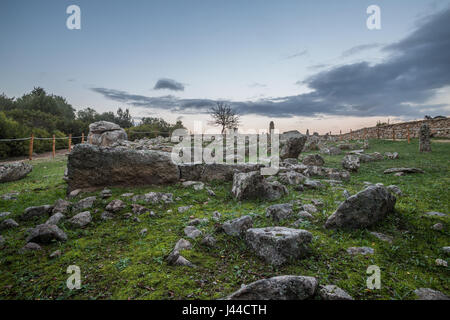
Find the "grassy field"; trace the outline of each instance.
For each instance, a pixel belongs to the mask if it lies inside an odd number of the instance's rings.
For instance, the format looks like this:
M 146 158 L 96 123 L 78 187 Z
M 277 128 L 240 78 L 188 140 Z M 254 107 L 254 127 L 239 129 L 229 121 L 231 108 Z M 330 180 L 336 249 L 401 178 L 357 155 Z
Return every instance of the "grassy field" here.
M 361 170 L 342 186 L 353 194 L 365 188 L 363 182 L 394 184 L 400 187 L 404 195 L 397 199 L 396 210 L 386 220 L 370 229 L 352 232 L 327 230 L 322 225 L 337 207 L 337 202 L 344 200 L 342 188 L 329 186 L 317 191 L 309 190 L 301 193 L 290 188 L 289 195 L 275 202 L 237 202 L 231 196 L 231 183 L 210 184 L 217 197 L 209 197 L 206 190 L 196 191 L 179 185 L 130 189 L 111 188 L 114 197 L 104 200 L 98 199 L 95 206 L 97 214 L 92 209 L 93 221 L 86 229 L 73 229 L 66 225 L 60 225 L 70 239 L 66 242 L 43 245 L 43 251 L 18 253 L 25 244 L 26 230 L 45 221 L 21 222 L 18 217 L 26 207 L 53 203 L 60 198 L 65 198 L 66 184 L 62 179 L 66 163 L 65 159 L 35 161 L 32 173 L 22 181 L 0 184 L 0 193 L 19 192 L 18 200 L 0 200 L 0 211 L 11 211 L 11 217 L 20 223 L 20 228 L 1 232 L 7 242 L 0 251 L 0 299 L 214 299 L 223 297 L 240 288 L 241 284 L 267 277 L 286 274 L 316 276 L 322 284 L 336 284 L 357 299 L 415 299 L 413 290 L 420 287 L 432 288 L 450 294 L 450 273 L 447 267 L 436 266 L 435 258 L 448 259 L 440 248 L 450 245 L 449 218 L 427 217 L 422 214 L 428 211 L 450 212 L 450 161 L 450 143 L 432 143 L 433 152 L 429 154 L 418 153 L 418 141 L 375 141 L 370 141 L 370 152 L 399 151 L 400 159 L 361 164 Z M 190 240 L 193 245 L 191 250 L 183 251 L 182 255 L 195 264 L 196 268 L 168 266 L 165 260 L 177 241 L 184 236 L 183 230 L 192 215 L 197 218 L 210 217 L 215 210 L 222 213 L 221 221 L 253 213 L 254 227 L 261 227 L 275 225 L 265 217 L 265 208 L 271 204 L 288 202 L 295 199 L 308 203 L 313 199 L 322 199 L 325 204 L 316 215 L 313 221 L 304 223 L 301 227 L 313 233 L 312 252 L 309 257 L 278 268 L 266 264 L 249 250 L 243 240 L 229 236 L 219 231 L 219 225 L 211 219 L 197 228 L 206 233 L 213 233 L 218 241 L 215 248 L 206 248 L 200 244 L 200 240 Z M 140 217 L 141 223 L 120 216 L 131 211 L 130 199 L 127 208 L 110 221 L 101 221 L 100 215 L 107 203 L 126 192 L 142 194 L 151 191 L 171 192 L 182 199 L 169 205 L 145 205 L 157 214 L 155 218 L 146 214 Z M 82 276 L 82 289 L 70 291 L 66 286 L 68 275 L 65 271 L 69 265 L 79 265 Z M 367 268 L 370 264 L 381 267 L 381 290 L 366 289 Z M 383 175 L 386 168 L 411 166 L 423 169 L 426 173 L 403 176 Z M 370 256 L 348 256 L 346 249 L 352 246 L 371 246 L 376 252 Z M 392 236 L 395 240 L 390 244 L 379 240 L 368 232 L 377 231 Z M 326 166 L 339 168 L 342 156 L 325 156 Z M 444 231 L 431 230 L 431 226 L 439 221 L 444 224 Z M 182 214 L 178 213 L 177 207 L 193 204 L 190 210 Z M 57 249 L 62 251 L 62 257 L 50 259 L 48 255 Z M 295 219 L 290 219 L 279 225 L 290 226 Z M 75 200 L 99 193 L 80 194 Z M 144 228 L 148 229 L 147 235 L 142 236 L 138 233 Z

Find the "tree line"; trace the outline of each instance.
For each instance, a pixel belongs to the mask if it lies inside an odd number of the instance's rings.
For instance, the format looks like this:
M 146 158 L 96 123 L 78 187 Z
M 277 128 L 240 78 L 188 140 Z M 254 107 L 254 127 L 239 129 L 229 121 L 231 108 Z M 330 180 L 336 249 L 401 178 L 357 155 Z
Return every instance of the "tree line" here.
M 18 98 L 10 98 L 4 94 L 0 95 L 0 139 L 14 139 L 30 137 L 32 133 L 37 137 L 49 138 L 54 135 L 58 138 L 66 137 L 70 134 L 75 137 L 88 133 L 90 123 L 101 121 L 109 121 L 117 124 L 126 130 L 130 140 L 139 139 L 144 137 L 169 136 L 173 130 L 184 127 L 181 121 L 171 124 L 160 118 L 147 117 L 142 119 L 140 123 L 135 123 L 128 109 L 118 108 L 116 112 L 107 112 L 99 113 L 92 108 L 85 108 L 77 111 L 63 97 L 49 94 L 42 88 L 38 87 Z M 12 141 L 8 142 L 2 141 L 0 145 L 0 158 L 4 158 L 25 155 L 28 149 L 27 141 Z M 36 153 L 51 151 L 52 147 L 52 142 L 48 140 L 35 140 L 34 149 Z M 56 149 L 68 148 L 68 139 L 56 139 Z M 80 143 L 81 139 L 74 139 L 73 144 Z M 141 132 L 150 132 L 145 134 Z

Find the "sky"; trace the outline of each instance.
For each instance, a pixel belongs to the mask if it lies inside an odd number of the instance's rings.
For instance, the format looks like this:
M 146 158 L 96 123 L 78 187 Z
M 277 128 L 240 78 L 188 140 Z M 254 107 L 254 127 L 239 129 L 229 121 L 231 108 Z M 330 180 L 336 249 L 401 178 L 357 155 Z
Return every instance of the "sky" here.
M 170 122 L 180 119 L 189 129 L 193 129 L 195 121 L 203 121 L 203 127 L 208 129 L 208 109 L 217 101 L 226 101 L 240 114 L 242 130 L 267 128 L 271 119 L 281 131 L 293 130 L 337 133 L 375 125 L 377 121 L 392 122 L 420 119 L 425 115 L 450 115 L 450 0 L 345 0 L 339 1 L 257 0 L 94 0 L 45 0 L 41 1 L 1 0 L 0 5 L 0 34 L 2 41 L 0 52 L 0 91 L 11 97 L 18 97 L 38 86 L 53 94 L 63 96 L 77 110 L 90 107 L 100 112 L 128 108 L 137 121 L 142 117 L 161 117 Z M 66 8 L 75 4 L 81 9 L 81 30 L 71 30 L 66 27 Z M 371 4 L 381 8 L 381 30 L 368 30 L 366 23 L 369 16 L 366 11 Z

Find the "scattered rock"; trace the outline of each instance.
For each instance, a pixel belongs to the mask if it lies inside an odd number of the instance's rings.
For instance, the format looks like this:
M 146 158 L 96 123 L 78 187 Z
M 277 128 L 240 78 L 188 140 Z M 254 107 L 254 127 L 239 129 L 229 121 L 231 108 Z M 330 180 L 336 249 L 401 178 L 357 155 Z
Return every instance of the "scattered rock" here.
M 66 214 L 72 204 L 71 202 L 62 199 L 58 199 L 55 203 L 53 207 L 52 213 L 54 214 L 60 212 L 58 213 Z
M 305 165 L 319 166 L 323 166 L 325 162 L 323 158 L 323 157 L 318 154 L 313 154 L 305 156 L 302 162 Z
M 192 205 L 190 205 L 186 206 L 178 207 L 178 213 L 183 213 L 187 211 L 193 207 Z
M 233 180 L 232 193 L 234 197 L 238 200 L 265 199 L 270 201 L 279 199 L 283 196 L 289 192 L 286 187 L 277 182 L 267 182 L 258 170 L 253 172 L 243 173 L 235 173 Z
M 303 184 L 304 186 L 305 187 L 309 189 L 319 189 L 323 187 L 324 185 L 318 180 L 306 179 Z
M 79 195 L 82 191 L 81 189 L 76 189 L 72 191 L 71 191 L 68 196 L 69 198 L 73 198 Z
M 442 247 L 442 251 L 447 254 L 450 254 L 450 246 L 445 246 L 447 247 Z
M 393 242 L 393 238 L 390 236 L 386 235 L 382 233 L 374 232 L 370 232 L 370 234 L 371 234 L 380 240 L 383 241 L 390 243 L 392 243 Z
M 121 200 L 112 200 L 106 207 L 105 209 L 110 212 L 116 213 L 122 210 L 126 207 L 126 204 Z
M 111 197 L 112 195 L 112 191 L 109 189 L 106 188 L 104 189 L 100 192 L 100 196 L 102 199 L 106 199 Z
M 284 133 L 280 135 L 280 149 L 279 156 L 281 160 L 289 158 L 293 158 L 297 159 L 304 147 L 305 143 L 307 139 L 306 135 L 302 135 L 299 131 L 290 131 Z
M 114 218 L 114 214 L 110 212 L 106 211 L 104 211 L 103 213 L 102 211 L 101 218 L 103 220 L 110 220 Z
M 355 255 L 365 255 L 372 254 L 374 253 L 374 249 L 369 247 L 350 247 L 346 250 L 348 254 Z
M 397 159 L 399 158 L 399 154 L 396 152 L 390 153 L 392 152 L 387 152 L 384 154 L 387 158 L 392 160 Z
M 183 187 L 193 187 L 195 191 L 199 191 L 204 189 L 204 183 L 200 181 L 186 181 L 182 183 Z
M 345 199 L 347 199 L 351 197 L 351 194 L 347 191 L 349 190 L 344 189 L 343 191 L 343 195 Z
M 120 196 L 122 197 L 131 197 L 135 194 L 133 193 L 125 193 Z
M 192 245 L 189 241 L 182 238 L 175 244 L 173 251 L 177 251 L 188 250 L 192 248 Z
M 391 185 L 387 186 L 387 188 L 389 191 L 397 196 L 401 196 L 403 195 L 401 190 L 398 186 L 394 185 Z
M 266 217 L 270 217 L 273 221 L 278 222 L 287 219 L 291 217 L 293 213 L 293 205 L 289 203 L 284 203 L 286 204 L 278 204 L 270 206 L 266 209 Z
M 187 237 L 194 239 L 200 236 L 201 236 L 202 232 L 195 227 L 193 226 L 188 226 L 184 228 L 184 232 Z
M 425 215 L 430 216 L 446 217 L 447 215 L 448 214 L 437 212 L 426 212 Z
M 137 204 L 132 204 L 132 212 L 137 215 L 139 215 L 143 214 L 148 211 L 150 211 L 147 208 L 141 205 Z
M 79 227 L 84 227 L 89 224 L 92 220 L 92 219 L 91 215 L 89 211 L 85 211 L 78 214 L 69 219 L 68 222 L 74 226 Z
M 206 190 L 209 196 L 211 196 L 215 197 L 216 195 L 214 191 L 209 188 L 206 188 Z
M 319 290 L 319 294 L 322 299 L 325 300 L 353 300 L 353 298 L 346 292 L 342 289 L 334 285 L 327 285 L 325 286 L 321 286 Z
M 261 257 L 268 263 L 275 265 L 281 265 L 291 259 L 297 259 L 305 257 L 309 252 L 309 245 L 312 239 L 312 234 L 305 230 L 282 227 L 268 227 L 266 228 L 256 228 L 248 229 L 246 233 L 246 241 L 251 248 L 255 251 L 257 255 Z
M 67 241 L 67 235 L 60 229 L 56 225 L 48 224 L 41 224 L 32 229 L 31 233 L 26 239 L 27 242 L 45 243 L 49 243 L 54 240 L 59 241 Z
M 401 173 L 399 172 L 406 174 L 419 173 L 423 173 L 425 172 L 421 169 L 417 168 L 389 168 L 391 169 L 386 169 L 384 172 L 384 174 L 397 173 Z
M 20 217 L 21 220 L 30 220 L 41 217 L 41 216 L 48 215 L 51 211 L 52 213 L 53 206 L 48 205 L 45 205 L 41 206 L 35 206 L 26 208 L 24 212 Z
M 221 217 L 221 213 L 217 211 L 214 211 L 212 215 L 212 219 L 216 221 L 219 221 Z
M 15 181 L 21 179 L 25 177 L 31 172 L 33 167 L 29 164 L 24 162 L 11 162 L 13 163 L 8 163 L 0 164 L 0 183 Z
M 259 280 L 242 287 L 242 288 L 228 296 L 226 300 L 305 300 L 311 298 L 315 295 L 318 285 L 317 278 L 311 277 L 288 275 L 278 276 L 272 278 Z
M 82 199 L 75 204 L 74 204 L 72 209 L 74 213 L 75 212 L 79 212 L 88 209 L 92 208 L 96 200 L 96 196 L 92 196 L 90 197 L 89 197 Z
M 139 233 L 140 235 L 141 236 L 145 236 L 146 235 L 148 231 L 147 228 L 142 229 Z
M 217 241 L 216 240 L 212 235 L 206 235 L 201 242 L 201 244 L 209 247 L 213 247 L 215 246 Z
M 163 203 L 168 204 L 173 203 L 173 194 L 171 193 L 151 192 L 148 193 L 143 195 L 139 195 L 133 196 L 132 201 L 133 202 L 142 201 L 148 203 L 156 204 Z
M 302 206 L 303 210 L 311 214 L 316 213 L 318 212 L 317 208 L 314 205 L 310 204 L 306 204 Z
M 14 220 L 12 219 L 5 219 L 7 220 L 3 220 L 0 224 L 0 231 L 2 230 L 13 229 L 11 228 L 16 228 L 20 225 Z
M 442 292 L 428 288 L 421 288 L 414 290 L 414 292 L 418 298 L 417 300 L 450 300 L 450 298 Z
M 94 145 L 101 146 L 109 146 L 121 140 L 127 140 L 127 135 L 124 129 L 123 129 L 118 125 L 114 123 L 105 121 L 100 121 L 89 124 L 89 128 L 88 141 Z
M 222 225 L 222 229 L 226 232 L 225 233 L 231 236 L 239 236 L 245 233 L 248 229 L 252 228 L 253 224 L 252 218 L 250 216 L 246 215 L 247 216 L 242 216 L 242 217 L 227 221 Z
M 60 257 L 62 254 L 60 250 L 57 250 L 55 251 L 49 255 L 49 258 L 53 259 L 56 258 Z
M 193 226 L 208 222 L 208 219 L 207 218 L 203 218 L 201 219 L 197 218 L 192 220 L 188 223 L 188 225 L 192 225 Z
M 180 255 L 178 251 L 172 251 L 172 253 L 168 256 L 167 261 L 170 265 L 179 266 L 183 266 L 194 267 L 194 265 L 189 261 L 187 259 Z
M 12 213 L 10 212 L 1 212 L 0 214 L 0 218 L 3 218 L 8 216 Z
M 355 155 L 347 155 L 343 158 L 342 163 L 343 168 L 348 170 L 352 172 L 357 172 L 360 166 L 360 160 L 359 156 Z
M 447 261 L 442 259 L 436 259 L 435 262 L 437 266 L 442 266 L 447 267 L 448 265 Z
M 378 185 L 367 186 L 369 187 L 345 200 L 327 220 L 325 224 L 325 228 L 343 228 L 356 229 L 368 227 L 378 222 L 386 217 L 386 215 L 394 210 L 396 199 L 384 186 Z
M 42 250 L 41 246 L 36 243 L 30 242 L 28 242 L 20 251 L 20 252 L 31 251 L 35 251 Z
M 65 215 L 60 212 L 58 212 L 54 214 L 44 223 L 47 224 L 57 225 L 65 219 Z
M 443 224 L 441 223 L 438 223 L 434 224 L 431 228 L 434 230 L 438 231 L 442 231 L 444 228 Z
M 306 177 L 302 174 L 295 171 L 287 171 L 289 172 L 281 173 L 280 174 L 280 181 L 285 184 L 292 185 L 298 185 L 302 183 L 302 182 L 306 180 Z
M 302 210 L 298 213 L 299 218 L 304 219 L 308 219 L 312 220 L 314 218 L 309 212 Z

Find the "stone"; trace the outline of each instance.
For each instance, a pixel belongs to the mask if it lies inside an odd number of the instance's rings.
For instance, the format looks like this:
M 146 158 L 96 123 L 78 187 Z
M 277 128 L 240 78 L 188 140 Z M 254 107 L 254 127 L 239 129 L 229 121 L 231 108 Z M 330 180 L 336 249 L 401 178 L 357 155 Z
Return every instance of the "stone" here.
M 3 218 L 8 216 L 12 213 L 10 212 L 1 212 L 0 214 L 0 218 Z
M 388 214 L 394 210 L 396 199 L 384 186 L 378 185 L 371 185 L 362 191 L 352 196 L 341 203 L 337 209 L 327 220 L 325 224 L 325 228 L 338 228 L 359 229 L 368 227 L 384 219 Z
M 193 207 L 192 205 L 190 205 L 186 206 L 178 207 L 178 213 L 183 213 L 187 211 Z
M 162 185 L 179 182 L 180 173 L 176 164 L 172 162 L 171 153 L 153 150 L 135 150 L 122 147 L 111 148 L 94 146 L 89 144 L 76 144 L 68 157 L 68 191 L 80 188 L 99 188 L 109 186 L 133 186 Z
M 219 221 L 221 217 L 221 213 L 217 211 L 214 211 L 212 215 L 212 219 L 216 221 Z
M 22 179 L 28 175 L 32 170 L 33 166 L 29 164 L 24 162 L 11 162 L 13 163 L 8 163 L 0 164 L 0 183 L 9 182 L 18 180 Z
M 47 224 L 57 225 L 59 224 L 65 219 L 65 215 L 60 212 L 58 212 L 54 214 L 44 223 Z
M 39 244 L 31 242 L 29 242 L 19 251 L 23 252 L 28 251 L 37 251 L 42 250 L 41 246 Z
M 286 158 L 288 159 L 284 159 L 282 164 L 285 165 L 294 165 L 298 164 L 298 159 L 296 158 Z
M 192 248 L 192 245 L 189 241 L 182 238 L 175 244 L 173 251 L 177 251 L 188 250 Z
M 106 211 L 104 211 L 103 213 L 102 211 L 101 218 L 103 220 L 110 220 L 114 218 L 114 214 L 110 212 Z
M 190 225 L 198 225 L 203 223 L 207 223 L 208 221 L 208 219 L 206 218 L 201 219 L 197 218 L 192 220 L 187 224 Z
M 305 211 L 311 214 L 316 213 L 318 212 L 317 208 L 312 204 L 304 204 L 302 207 L 304 211 Z
M 435 262 L 436 265 L 439 266 L 447 267 L 448 265 L 447 261 L 442 259 L 436 259 Z
M 298 212 L 298 217 L 302 219 L 308 219 L 312 220 L 314 218 L 309 212 L 302 210 Z
M 289 275 L 283 275 L 257 281 L 244 286 L 227 297 L 226 300 L 304 300 L 312 298 L 315 294 L 317 290 L 318 282 L 316 278 L 312 277 Z
M 421 288 L 414 290 L 414 292 L 418 299 L 416 300 L 450 300 L 450 298 L 442 292 L 428 288 Z
M 202 239 L 201 244 L 209 247 L 213 247 L 215 246 L 217 241 L 216 240 L 212 235 L 207 235 Z
M 307 136 L 302 134 L 297 131 L 290 131 L 284 133 L 280 135 L 280 151 L 279 156 L 281 160 L 289 158 L 293 158 L 297 159 L 303 149 L 307 139 Z
M 430 216 L 445 217 L 447 216 L 447 214 L 438 212 L 426 212 L 425 215 Z
M 287 262 L 291 259 L 299 259 L 305 257 L 310 251 L 309 245 L 312 239 L 312 234 L 306 230 L 281 227 L 268 227 L 266 228 L 251 228 L 246 231 L 246 241 L 250 248 L 252 248 L 258 256 L 262 258 L 268 263 L 275 265 L 281 265 Z
M 398 186 L 394 185 L 390 185 L 388 186 L 387 187 L 387 188 L 389 191 L 390 192 L 397 196 L 402 196 L 403 194 L 401 190 Z
M 193 226 L 188 226 L 184 228 L 184 232 L 187 237 L 194 239 L 200 236 L 201 236 L 202 232 L 195 227 Z
M 323 157 L 318 154 L 310 154 L 312 155 L 308 155 L 303 158 L 302 163 L 305 165 L 319 166 L 323 166 L 325 163 Z
M 49 255 L 49 258 L 53 259 L 56 258 L 60 257 L 62 254 L 60 250 L 57 250 L 53 252 Z
M 343 158 L 342 163 L 343 168 L 348 170 L 352 172 L 357 172 L 360 166 L 360 160 L 359 156 L 355 155 L 347 155 Z
M 424 173 L 425 172 L 421 169 L 417 168 L 389 168 L 391 169 L 386 169 L 384 172 L 384 174 L 396 173 L 400 173 L 401 172 L 404 174 L 420 173 Z
M 37 206 L 29 207 L 25 209 L 23 214 L 20 217 L 20 219 L 25 221 L 35 219 L 35 218 L 39 218 L 52 212 L 53 206 L 48 205 L 45 205 L 41 206 Z
M 280 181 L 285 184 L 292 185 L 298 185 L 305 181 L 307 179 L 303 174 L 293 171 L 287 171 L 289 172 L 281 173 L 280 176 Z
M 137 215 L 140 215 L 145 213 L 150 210 L 145 207 L 141 205 L 137 204 L 133 204 L 131 205 L 132 207 L 132 212 Z
M 103 189 L 100 193 L 100 198 L 105 199 L 110 198 L 112 195 L 112 191 L 109 189 L 105 189 L 107 188 Z
M 355 255 L 367 255 L 372 254 L 374 253 L 374 249 L 369 247 L 350 247 L 346 250 L 348 254 Z
M 447 254 L 450 254 L 450 246 L 445 246 L 447 247 L 442 247 L 442 251 Z
M 394 242 L 393 241 L 393 238 L 390 236 L 386 235 L 382 233 L 374 232 L 370 232 L 370 234 L 374 236 L 380 240 L 383 241 L 390 243 Z
M 71 202 L 62 199 L 58 199 L 55 203 L 53 207 L 52 212 L 53 214 L 57 213 L 61 213 L 63 214 L 67 213 L 72 204 Z
M 422 152 L 431 152 L 431 139 L 430 141 L 431 133 L 430 128 L 428 124 L 424 123 L 420 128 L 419 133 L 419 151 Z
M 123 197 L 124 197 L 128 198 L 134 196 L 134 193 L 124 193 L 120 196 Z
M 318 180 L 308 179 L 306 179 L 303 183 L 304 187 L 306 187 L 308 189 L 319 189 L 325 186 Z
M 71 191 L 68 196 L 69 198 L 73 198 L 79 195 L 82 191 L 81 189 L 76 189 L 72 191 Z
M 117 142 L 121 140 L 127 140 L 127 135 L 124 129 L 117 125 L 111 122 L 103 121 L 95 122 L 89 125 L 89 133 L 87 139 L 91 144 L 99 146 L 110 146 Z
M 270 206 L 266 209 L 266 217 L 270 217 L 273 221 L 278 222 L 290 218 L 293 214 L 293 205 L 289 203 L 284 203 L 286 204 L 278 204 Z
M 216 196 L 215 192 L 211 189 L 210 188 L 206 188 L 206 190 L 209 196 L 215 197 Z
M 252 228 L 253 224 L 253 220 L 250 216 L 246 215 L 238 218 L 227 221 L 222 225 L 222 228 L 227 235 L 234 236 L 239 236 L 244 234 L 248 229 Z
M 385 152 L 384 156 L 385 155 L 388 159 L 394 160 L 399 158 L 399 154 L 396 152 L 390 153 L 392 152 Z
M 0 224 L 0 231 L 2 230 L 6 230 L 19 227 L 19 225 L 15 220 L 11 219 L 4 219 Z
M 144 236 L 148 233 L 148 229 L 147 228 L 143 228 L 145 229 L 142 229 L 139 233 L 140 236 Z
M 441 223 L 438 223 L 434 224 L 431 228 L 434 230 L 438 231 L 442 231 L 444 228 L 443 224 Z
M 317 207 L 323 207 L 324 205 L 324 204 L 323 200 L 319 199 L 311 199 L 312 204 L 316 206 Z
M 347 199 L 351 197 L 351 194 L 347 191 L 349 190 L 344 189 L 343 191 L 343 195 L 345 199 Z
M 254 171 L 257 171 L 263 166 L 259 164 L 252 164 L 248 163 L 242 164 L 236 164 L 232 165 L 228 164 L 212 163 L 208 163 L 204 164 L 187 164 L 177 165 L 180 172 L 180 179 L 196 181 L 210 182 L 215 181 L 232 181 L 235 173 L 242 173 Z
M 242 200 L 263 199 L 271 201 L 276 200 L 288 193 L 288 191 L 286 187 L 277 182 L 267 182 L 258 170 L 253 172 L 243 173 L 235 173 L 233 180 L 232 193 L 236 200 Z
M 126 204 L 121 200 L 112 200 L 106 207 L 105 209 L 110 212 L 111 212 L 115 213 L 120 211 L 126 208 Z
M 184 187 L 193 187 L 195 191 L 203 190 L 204 188 L 204 183 L 200 181 L 186 181 L 182 183 L 183 188 Z
M 141 201 L 147 203 L 158 204 L 162 203 L 167 204 L 173 203 L 173 194 L 171 193 L 151 192 L 148 193 L 143 195 L 139 195 L 133 196 L 132 201 L 133 202 Z
M 49 243 L 54 240 L 59 241 L 67 241 L 67 236 L 60 228 L 55 225 L 49 224 L 41 224 L 32 229 L 30 234 L 26 239 L 27 242 L 44 243 Z
M 79 212 L 84 210 L 89 209 L 93 207 L 96 200 L 96 196 L 92 196 L 90 197 L 89 197 L 82 199 L 76 203 L 74 204 L 72 208 L 73 212 Z
M 18 195 L 21 193 L 18 192 L 10 192 L 12 193 L 7 193 L 0 196 L 1 199 L 6 200 L 16 200 L 18 199 Z
M 84 211 L 86 212 L 82 212 L 74 216 L 70 219 L 67 221 L 71 224 L 76 227 L 84 227 L 91 223 L 92 219 L 91 215 L 89 211 Z
M 168 256 L 167 261 L 170 265 L 179 266 L 183 266 L 194 267 L 194 265 L 189 261 L 187 259 L 180 255 L 178 251 L 172 251 L 170 255 Z
M 319 290 L 319 296 L 324 300 L 353 300 L 353 298 L 346 292 L 342 289 L 334 285 L 328 285 L 324 286 L 321 286 Z

